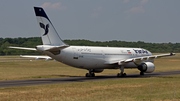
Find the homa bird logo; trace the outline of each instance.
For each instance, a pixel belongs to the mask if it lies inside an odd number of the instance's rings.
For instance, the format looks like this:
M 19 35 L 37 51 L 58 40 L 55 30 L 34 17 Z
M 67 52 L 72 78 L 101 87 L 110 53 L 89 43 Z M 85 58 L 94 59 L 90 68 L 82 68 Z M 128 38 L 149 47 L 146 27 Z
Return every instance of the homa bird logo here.
M 49 30 L 49 24 L 46 25 L 46 26 L 42 23 L 40 22 L 39 24 L 41 25 L 39 26 L 45 30 L 45 33 L 42 35 L 44 36 L 48 34 Z

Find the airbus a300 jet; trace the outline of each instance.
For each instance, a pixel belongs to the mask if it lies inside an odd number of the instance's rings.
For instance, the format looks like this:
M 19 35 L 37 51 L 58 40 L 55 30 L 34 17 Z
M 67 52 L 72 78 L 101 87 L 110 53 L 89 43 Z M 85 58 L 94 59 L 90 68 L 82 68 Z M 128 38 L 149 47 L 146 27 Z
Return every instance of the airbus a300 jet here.
M 41 34 L 43 45 L 39 45 L 34 48 L 16 47 L 8 47 L 11 48 L 30 50 L 36 50 L 48 56 L 21 56 L 24 57 L 30 57 L 43 58 L 47 60 L 55 60 L 74 67 L 87 70 L 90 71 L 84 75 L 87 77 L 94 77 L 95 73 L 99 73 L 103 71 L 105 69 L 120 69 L 120 73 L 117 74 L 117 77 L 121 77 L 126 76 L 126 73 L 124 73 L 124 69 L 129 68 L 136 69 L 140 70 L 140 75 L 144 75 L 144 73 L 151 73 L 155 70 L 154 59 L 162 57 L 171 56 L 175 55 L 175 53 L 156 55 L 151 55 L 153 54 L 149 51 L 145 49 L 139 48 L 134 48 L 114 47 L 102 47 L 82 46 L 69 46 L 68 44 L 64 43 L 55 29 L 52 23 L 48 17 L 42 7 L 34 7 L 35 14 L 38 22 Z

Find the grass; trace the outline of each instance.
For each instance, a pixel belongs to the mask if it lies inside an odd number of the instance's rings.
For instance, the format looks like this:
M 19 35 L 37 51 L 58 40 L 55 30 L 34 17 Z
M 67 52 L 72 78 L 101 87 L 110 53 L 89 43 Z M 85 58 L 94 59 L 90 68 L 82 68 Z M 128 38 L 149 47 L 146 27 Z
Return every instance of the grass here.
M 15 101 L 13 100 L 20 101 L 161 101 L 180 100 L 180 75 L 175 76 L 155 77 L 150 78 L 146 78 L 126 79 L 116 80 L 94 81 L 84 82 L 70 83 L 60 84 L 46 85 L 32 86 L 22 87 L 0 88 L 0 100 L 3 101 Z
M 127 79 L 115 80 L 93 81 L 84 82 L 68 83 L 60 84 L 46 85 L 30 86 L 20 87 L 0 88 L 0 101 L 85 101 L 83 100 L 90 101 L 172 101 L 172 100 L 176 101 L 180 100 L 180 75 L 174 75 L 172 76 L 157 77 L 145 78 L 139 78 Z M 63 77 L 84 76 L 87 71 L 85 70 L 74 68 L 55 61 L 50 61 L 36 60 L 34 61 L 0 61 L 0 80 L 10 80 L 25 79 L 46 78 Z M 155 72 L 162 71 L 169 71 L 180 70 L 180 57 L 170 57 L 166 58 L 155 59 L 155 63 L 156 68 Z M 102 73 L 98 73 L 95 75 L 109 75 L 118 73 L 121 70 L 106 70 Z M 125 69 L 126 74 L 140 72 L 136 69 Z
M 0 59 L 19 59 L 20 57 L 20 55 L 11 55 L 13 56 L 9 55 L 4 55 L 6 56 L 0 56 Z
M 0 80 L 8 80 L 21 79 L 25 79 L 42 78 L 60 77 L 78 76 L 81 76 L 77 73 L 83 71 L 72 67 L 70 67 L 68 66 L 58 62 L 52 61 L 35 60 L 33 61 L 6 61 L 0 62 Z M 72 71 L 71 73 L 68 71 Z M 84 70 L 83 70 L 84 72 L 86 71 Z M 76 72 L 73 72 L 74 71 Z

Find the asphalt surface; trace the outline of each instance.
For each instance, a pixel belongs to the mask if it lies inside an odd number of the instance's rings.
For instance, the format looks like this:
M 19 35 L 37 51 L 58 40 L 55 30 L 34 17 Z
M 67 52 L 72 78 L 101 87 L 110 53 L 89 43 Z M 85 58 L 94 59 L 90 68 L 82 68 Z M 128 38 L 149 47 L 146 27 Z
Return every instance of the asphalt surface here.
M 156 72 L 148 74 L 142 75 L 144 76 L 139 75 L 139 73 L 131 74 L 127 74 L 127 76 L 122 78 L 117 78 L 116 75 L 105 75 L 93 77 L 75 77 L 59 78 L 53 78 L 43 79 L 39 79 L 23 80 L 14 80 L 4 81 L 0 81 L 0 88 L 8 87 L 25 86 L 40 85 L 51 84 L 66 83 L 81 82 L 94 81 L 105 80 L 109 80 L 113 79 L 113 80 L 117 79 L 122 80 L 120 79 L 136 78 L 153 77 L 163 76 L 174 75 L 179 75 L 180 73 L 180 71 L 170 71 L 166 72 Z

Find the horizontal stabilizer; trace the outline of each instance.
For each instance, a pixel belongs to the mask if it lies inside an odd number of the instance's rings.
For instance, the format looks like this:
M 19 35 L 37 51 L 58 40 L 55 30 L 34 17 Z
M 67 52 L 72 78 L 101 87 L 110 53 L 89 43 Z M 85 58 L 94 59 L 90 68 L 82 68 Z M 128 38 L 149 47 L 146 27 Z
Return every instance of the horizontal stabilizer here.
M 41 59 L 45 59 L 46 61 L 51 60 L 52 60 L 52 58 L 48 56 L 34 56 L 24 55 L 20 55 L 20 57 L 31 58 L 35 58 L 37 60 Z
M 67 47 L 70 47 L 67 45 L 58 46 L 46 45 L 40 45 L 35 48 L 39 51 L 58 51 Z
M 35 48 L 31 48 L 21 47 L 17 47 L 9 46 L 8 48 L 18 49 L 29 50 L 37 50 Z

